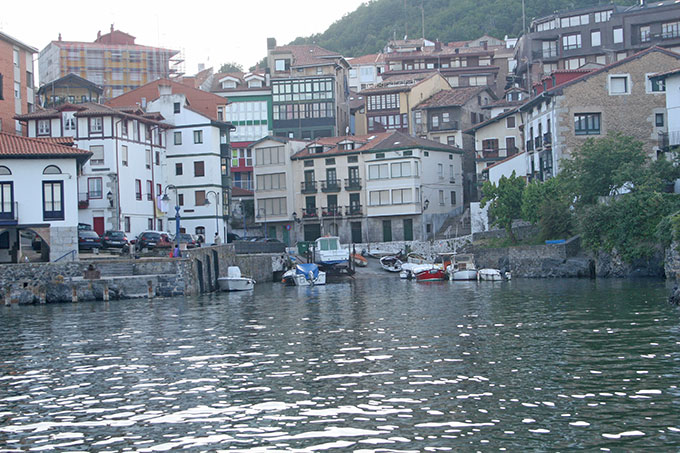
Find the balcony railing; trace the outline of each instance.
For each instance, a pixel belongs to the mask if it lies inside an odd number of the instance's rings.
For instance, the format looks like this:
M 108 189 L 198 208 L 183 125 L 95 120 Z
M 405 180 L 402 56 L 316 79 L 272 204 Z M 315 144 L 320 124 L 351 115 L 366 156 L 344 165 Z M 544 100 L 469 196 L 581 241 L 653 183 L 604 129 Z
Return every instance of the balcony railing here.
M 476 152 L 476 160 L 500 160 L 518 153 L 518 149 L 515 147 L 509 147 L 511 148 L 489 149 L 484 149 Z
M 317 218 L 318 216 L 317 212 L 317 208 L 307 207 L 303 209 L 303 219 L 306 218 Z
M 536 151 L 542 147 L 542 137 L 540 136 L 534 138 L 534 143 Z
M 249 180 L 240 180 L 236 181 L 233 181 L 233 187 L 237 187 L 243 189 L 251 191 L 254 191 L 254 186 L 253 181 Z
M 303 194 L 316 193 L 317 191 L 317 182 L 315 181 L 302 181 L 301 184 L 301 191 Z
M 339 192 L 341 189 L 341 181 L 338 179 L 332 179 L 334 180 L 320 181 L 321 185 L 321 191 L 324 192 Z
M 361 178 L 347 178 L 349 179 L 345 179 L 345 189 L 349 191 L 352 190 L 361 190 Z
M 0 212 L 0 225 L 14 225 L 18 224 L 18 202 L 13 202 L 11 203 L 5 203 L 0 206 L 1 211 Z M 6 209 L 10 208 L 10 210 Z
M 544 146 L 547 145 L 551 145 L 552 141 L 551 133 L 549 132 L 547 132 L 543 134 L 543 142 Z
M 532 52 L 532 58 L 535 60 L 555 59 L 559 57 L 559 49 L 543 49 L 536 51 Z
M 345 209 L 345 215 L 349 217 L 356 216 L 362 216 L 363 214 L 362 205 L 358 204 L 352 204 L 354 205 L 346 206 Z
M 325 217 L 341 217 L 342 215 L 342 208 L 338 206 L 331 206 L 327 207 L 322 207 L 322 216 Z
M 529 151 L 533 151 L 534 149 L 534 141 L 530 139 L 526 141 L 526 150 Z

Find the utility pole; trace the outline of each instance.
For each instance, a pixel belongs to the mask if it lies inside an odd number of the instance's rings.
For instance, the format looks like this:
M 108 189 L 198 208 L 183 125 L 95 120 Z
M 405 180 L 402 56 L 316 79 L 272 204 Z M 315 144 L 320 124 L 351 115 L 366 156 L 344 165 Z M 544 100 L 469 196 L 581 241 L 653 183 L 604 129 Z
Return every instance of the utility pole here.
M 425 39 L 425 31 L 424 12 L 424 0 L 421 0 L 421 20 L 422 34 L 422 38 Z

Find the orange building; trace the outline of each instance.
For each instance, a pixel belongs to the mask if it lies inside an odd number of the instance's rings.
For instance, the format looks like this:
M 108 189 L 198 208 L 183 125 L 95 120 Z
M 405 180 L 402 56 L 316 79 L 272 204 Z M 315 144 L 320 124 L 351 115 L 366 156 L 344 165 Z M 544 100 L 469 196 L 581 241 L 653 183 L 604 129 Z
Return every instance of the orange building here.
M 13 116 L 32 112 L 34 107 L 34 80 L 33 57 L 37 49 L 27 45 L 6 34 L 0 32 L 0 132 L 22 134 L 22 124 L 15 120 Z

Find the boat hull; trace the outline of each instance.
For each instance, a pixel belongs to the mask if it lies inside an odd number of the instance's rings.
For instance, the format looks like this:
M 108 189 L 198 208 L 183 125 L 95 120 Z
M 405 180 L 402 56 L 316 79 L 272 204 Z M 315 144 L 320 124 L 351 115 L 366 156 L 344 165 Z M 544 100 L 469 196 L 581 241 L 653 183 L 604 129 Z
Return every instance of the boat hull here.
M 477 280 L 477 271 L 468 269 L 469 270 L 465 270 L 453 271 L 451 274 L 451 280 L 458 281 Z
M 500 270 L 494 269 L 482 269 L 478 271 L 478 278 L 483 281 L 498 281 L 502 280 L 502 275 Z
M 444 269 L 435 268 L 422 271 L 415 274 L 415 278 L 417 282 L 421 282 L 442 281 L 447 280 L 447 275 Z
M 223 277 L 218 279 L 218 285 L 221 291 L 246 291 L 254 289 L 255 280 L 245 277 L 237 278 Z
M 319 271 L 317 277 L 312 279 L 307 278 L 305 275 L 299 273 L 295 273 L 295 269 L 287 271 L 282 278 L 283 283 L 289 286 L 307 286 L 326 285 L 326 273 L 322 271 Z

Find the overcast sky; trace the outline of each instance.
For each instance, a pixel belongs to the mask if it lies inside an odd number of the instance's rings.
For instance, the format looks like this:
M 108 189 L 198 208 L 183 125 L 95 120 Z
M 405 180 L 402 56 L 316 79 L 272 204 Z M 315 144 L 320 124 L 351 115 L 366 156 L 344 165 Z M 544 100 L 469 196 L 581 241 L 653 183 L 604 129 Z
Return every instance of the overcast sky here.
M 217 69 L 223 63 L 232 61 L 242 64 L 245 70 L 266 56 L 266 38 L 274 37 L 279 45 L 286 44 L 296 38 L 322 32 L 344 15 L 354 10 L 366 0 L 264 0 L 255 1 L 225 0 L 221 2 L 135 0 L 120 0 L 105 2 L 86 0 L 36 0 L 28 3 L 18 0 L 3 0 L 3 14 L 0 18 L 0 31 L 40 50 L 44 48 L 61 33 L 64 41 L 95 41 L 98 29 L 107 34 L 112 23 L 115 28 L 135 36 L 137 44 L 164 47 L 183 51 L 185 59 L 185 72 L 189 75 L 196 73 L 198 63 L 204 63 Z

